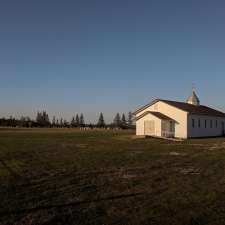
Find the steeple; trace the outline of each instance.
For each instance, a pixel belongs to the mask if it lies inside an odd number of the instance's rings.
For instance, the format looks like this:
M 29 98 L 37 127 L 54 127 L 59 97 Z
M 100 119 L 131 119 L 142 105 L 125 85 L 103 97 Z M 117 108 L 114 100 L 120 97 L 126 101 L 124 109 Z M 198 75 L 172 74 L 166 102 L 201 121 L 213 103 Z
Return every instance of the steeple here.
M 198 106 L 200 105 L 200 101 L 198 97 L 195 92 L 194 88 L 193 87 L 192 94 L 192 95 L 188 97 L 187 101 L 185 101 L 189 104 L 195 105 Z

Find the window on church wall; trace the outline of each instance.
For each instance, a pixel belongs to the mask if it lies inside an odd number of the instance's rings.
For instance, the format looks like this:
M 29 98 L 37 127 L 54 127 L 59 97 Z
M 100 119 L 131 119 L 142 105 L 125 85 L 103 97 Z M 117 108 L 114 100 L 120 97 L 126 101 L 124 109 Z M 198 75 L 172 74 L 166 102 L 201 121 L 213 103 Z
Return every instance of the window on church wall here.
M 207 120 L 205 120 L 205 128 L 207 128 Z
M 215 123 L 217 129 L 218 126 L 218 121 L 216 119 Z
M 195 128 L 195 119 L 192 119 L 192 127 Z
M 200 129 L 201 125 L 201 121 L 202 120 L 198 119 L 198 126 Z
M 213 128 L 213 122 L 214 121 L 210 120 L 210 128 Z

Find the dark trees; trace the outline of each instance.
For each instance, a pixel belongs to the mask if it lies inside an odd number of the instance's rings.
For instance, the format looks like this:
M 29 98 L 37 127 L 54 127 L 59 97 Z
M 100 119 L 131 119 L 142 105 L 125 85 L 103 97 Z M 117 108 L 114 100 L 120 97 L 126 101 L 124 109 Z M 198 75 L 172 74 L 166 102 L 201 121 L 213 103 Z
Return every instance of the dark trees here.
M 80 119 L 78 114 L 77 113 L 75 121 L 76 125 L 76 127 L 79 127 L 80 125 Z
M 71 124 L 70 124 L 72 128 L 76 127 L 76 122 L 75 117 L 72 117 Z
M 79 123 L 80 127 L 84 127 L 85 125 L 84 117 L 82 113 L 81 114 L 79 119 Z
M 121 120 L 120 115 L 121 114 L 117 113 L 114 119 L 113 124 L 115 127 L 120 127 L 121 125 Z
M 103 128 L 104 126 L 105 128 L 105 123 L 103 115 L 103 114 L 101 111 L 97 125 L 97 127 Z
M 37 115 L 36 120 L 37 124 L 41 127 L 49 127 L 50 125 L 49 117 L 47 113 L 45 112 L 47 111 L 42 111 L 44 112 L 38 112 Z

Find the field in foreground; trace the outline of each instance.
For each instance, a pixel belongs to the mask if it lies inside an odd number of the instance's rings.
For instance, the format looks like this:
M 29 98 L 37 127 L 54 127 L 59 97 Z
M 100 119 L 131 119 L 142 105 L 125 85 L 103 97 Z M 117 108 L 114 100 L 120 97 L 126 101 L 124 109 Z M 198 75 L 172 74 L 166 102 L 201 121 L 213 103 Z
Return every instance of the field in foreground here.
M 32 130 L 18 129 L 11 130 L 1 129 L 0 135 L 0 224 L 33 225 L 59 225 L 82 224 L 99 225 L 103 224 L 134 225 L 186 225 L 225 224 L 225 138 L 190 140 L 182 142 L 172 142 L 155 139 L 133 139 L 132 131 L 81 131 L 65 129 L 36 129 Z

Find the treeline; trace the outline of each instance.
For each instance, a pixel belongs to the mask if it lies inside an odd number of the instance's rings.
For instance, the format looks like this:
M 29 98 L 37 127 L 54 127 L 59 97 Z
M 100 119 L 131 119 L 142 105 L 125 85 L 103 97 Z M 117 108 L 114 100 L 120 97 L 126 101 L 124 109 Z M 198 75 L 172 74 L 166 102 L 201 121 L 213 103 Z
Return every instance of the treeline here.
M 3 127 L 38 127 L 38 124 L 36 122 L 32 120 L 28 117 L 21 117 L 20 119 L 16 119 L 12 117 L 11 117 L 7 119 L 5 118 L 0 118 L 0 126 Z
M 120 115 L 119 113 L 116 114 L 114 120 L 109 124 L 106 123 L 104 117 L 103 113 L 100 113 L 98 121 L 95 125 L 91 123 L 86 125 L 85 120 L 83 113 L 79 114 L 77 114 L 73 117 L 72 117 L 71 121 L 67 121 L 66 119 L 60 118 L 56 118 L 54 115 L 51 122 L 48 113 L 45 111 L 42 112 L 38 112 L 35 120 L 33 120 L 28 117 L 21 117 L 20 119 L 16 119 L 12 117 L 8 118 L 0 118 L 0 126 L 3 127 L 25 127 L 29 128 L 30 127 L 63 128 L 105 128 L 130 129 L 134 128 L 133 121 L 133 117 L 131 112 L 129 112 L 127 116 L 124 114 Z

